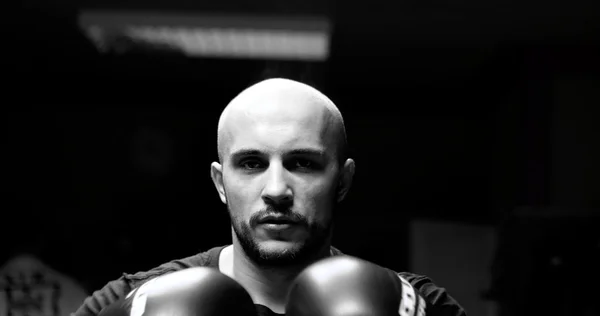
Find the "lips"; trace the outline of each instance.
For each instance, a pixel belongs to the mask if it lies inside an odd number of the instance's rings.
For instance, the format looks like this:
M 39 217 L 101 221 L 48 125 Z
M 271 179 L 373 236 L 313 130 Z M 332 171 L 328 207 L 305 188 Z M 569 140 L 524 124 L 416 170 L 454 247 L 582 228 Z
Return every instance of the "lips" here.
M 263 224 L 288 225 L 295 224 L 298 222 L 293 219 L 285 216 L 267 216 L 258 221 L 259 224 Z

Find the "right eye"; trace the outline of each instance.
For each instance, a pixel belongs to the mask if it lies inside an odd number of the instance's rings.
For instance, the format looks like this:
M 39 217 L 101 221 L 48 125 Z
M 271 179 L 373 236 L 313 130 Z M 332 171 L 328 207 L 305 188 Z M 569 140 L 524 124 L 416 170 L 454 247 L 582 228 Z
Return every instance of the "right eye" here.
M 248 159 L 241 162 L 240 161 L 240 165 L 243 169 L 250 170 L 260 169 L 263 165 L 261 161 L 254 159 Z

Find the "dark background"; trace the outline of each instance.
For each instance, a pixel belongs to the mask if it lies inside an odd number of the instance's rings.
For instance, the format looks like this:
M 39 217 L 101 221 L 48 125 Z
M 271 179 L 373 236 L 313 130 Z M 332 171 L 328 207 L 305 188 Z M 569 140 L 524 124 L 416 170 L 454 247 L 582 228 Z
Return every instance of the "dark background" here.
M 551 295 L 541 290 L 552 276 L 572 282 L 572 270 L 598 259 L 599 239 L 595 232 L 600 196 L 598 135 L 600 68 L 598 3 L 590 1 L 401 1 L 238 1 L 199 2 L 182 0 L 124 1 L 54 1 L 29 0 L 4 12 L 2 73 L 4 146 L 2 168 L 4 191 L 2 253 L 6 259 L 10 253 L 34 245 L 45 260 L 61 271 L 75 276 L 92 291 L 125 271 L 134 272 L 230 242 L 229 220 L 209 177 L 209 164 L 216 159 L 216 126 L 221 109 L 241 90 L 264 77 L 283 76 L 309 82 L 331 97 L 344 114 L 353 157 L 357 163 L 356 179 L 339 221 L 334 245 L 343 250 L 400 271 L 410 269 L 408 222 L 417 219 L 499 227 L 498 254 L 490 274 L 497 280 L 485 297 L 540 312 L 548 304 L 525 302 L 498 294 L 515 285 L 504 284 L 520 272 L 525 294 L 548 302 Z M 77 28 L 77 11 L 90 8 L 211 12 L 268 13 L 282 15 L 324 14 L 334 22 L 332 53 L 327 62 L 282 62 L 258 60 L 192 59 L 141 52 L 127 55 L 101 55 Z M 557 253 L 573 259 L 571 265 L 549 272 L 535 263 Z M 584 265 L 585 286 L 598 275 L 592 265 Z M 515 211 L 522 206 L 537 210 L 526 215 Z M 579 288 L 577 293 L 594 293 L 594 287 Z M 534 253 L 518 250 L 530 246 L 540 251 Z

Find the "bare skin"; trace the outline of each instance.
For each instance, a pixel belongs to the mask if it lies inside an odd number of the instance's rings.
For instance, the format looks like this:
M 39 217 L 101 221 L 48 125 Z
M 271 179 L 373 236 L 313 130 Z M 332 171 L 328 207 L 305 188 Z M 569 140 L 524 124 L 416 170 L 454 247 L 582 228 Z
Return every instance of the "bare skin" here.
M 264 305 L 277 313 L 284 313 L 287 293 L 292 281 L 308 264 L 330 255 L 331 235 L 331 224 L 335 205 L 344 199 L 351 185 L 355 167 L 353 159 L 343 159 L 340 164 L 340 148 L 345 147 L 345 132 L 341 115 L 331 100 L 311 87 L 287 79 L 270 79 L 257 84 L 240 93 L 225 109 L 219 122 L 218 141 L 220 161 L 211 164 L 211 175 L 222 202 L 227 205 L 232 222 L 232 245 L 223 250 L 219 259 L 220 270 L 244 286 L 256 304 Z M 266 210 L 287 210 L 308 225 L 292 225 L 283 229 L 257 224 L 252 219 Z M 306 260 L 269 265 L 269 259 L 289 256 L 292 252 Z M 264 259 L 260 264 L 255 254 L 246 252 L 249 242 Z

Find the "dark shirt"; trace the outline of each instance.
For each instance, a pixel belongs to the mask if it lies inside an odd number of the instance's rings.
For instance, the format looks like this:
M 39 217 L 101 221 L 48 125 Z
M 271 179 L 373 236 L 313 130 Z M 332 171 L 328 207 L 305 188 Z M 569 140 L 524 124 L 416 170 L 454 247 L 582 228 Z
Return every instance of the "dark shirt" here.
M 101 289 L 95 292 L 85 300 L 78 310 L 70 316 L 95 316 L 103 309 L 119 299 L 123 298 L 131 291 L 137 288 L 146 282 L 154 278 L 165 274 L 184 269 L 194 267 L 209 267 L 218 269 L 219 257 L 221 250 L 227 246 L 219 246 L 193 256 L 168 262 L 148 271 L 140 272 L 133 274 L 124 273 L 119 279 L 111 281 Z M 460 306 L 456 300 L 449 295 L 445 289 L 437 286 L 428 277 L 400 271 L 399 275 L 406 280 L 411 283 L 414 288 L 419 291 L 426 301 L 428 306 L 436 310 L 431 314 L 428 307 L 428 315 L 439 316 L 466 316 L 464 309 Z M 274 313 L 268 307 L 258 304 L 256 305 L 259 316 L 281 316 L 281 314 Z M 343 255 L 340 251 L 333 247 L 332 250 L 333 255 Z

